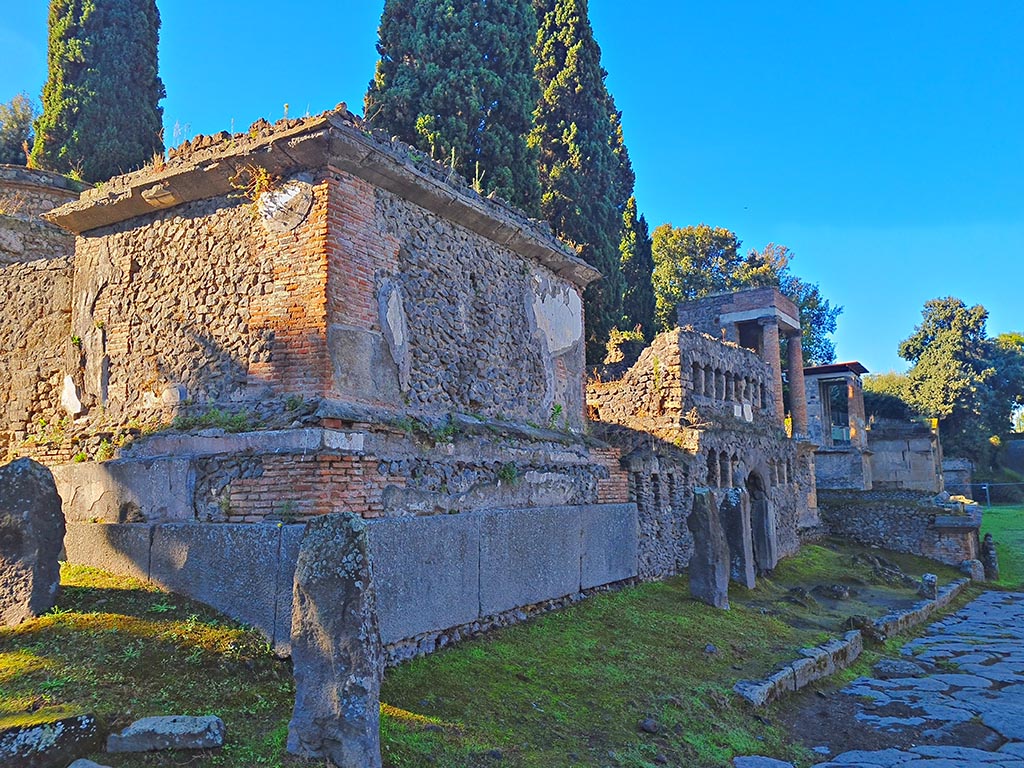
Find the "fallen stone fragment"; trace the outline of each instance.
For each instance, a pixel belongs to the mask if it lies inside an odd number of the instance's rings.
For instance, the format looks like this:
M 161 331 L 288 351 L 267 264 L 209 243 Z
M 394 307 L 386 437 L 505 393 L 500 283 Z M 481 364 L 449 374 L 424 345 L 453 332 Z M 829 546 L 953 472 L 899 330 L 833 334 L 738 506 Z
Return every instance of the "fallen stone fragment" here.
M 0 626 L 13 626 L 47 612 L 55 605 L 60 579 L 58 557 L 62 548 L 65 531 L 65 520 L 53 477 L 48 469 L 29 459 L 20 459 L 0 468 Z
M 90 713 L 26 726 L 20 726 L 0 730 L 0 765 L 21 768 L 49 768 L 53 766 L 63 766 L 81 755 L 94 751 L 100 745 L 96 720 Z
M 660 726 L 658 722 L 652 718 L 646 718 L 639 722 L 638 728 L 643 732 L 650 734 L 656 734 L 660 731 Z
M 733 758 L 733 764 L 734 768 L 794 768 L 793 764 L 788 762 L 761 756 L 744 756 Z
M 139 752 L 163 750 L 198 749 L 218 748 L 224 745 L 224 724 L 220 718 L 215 716 L 157 716 L 143 718 L 131 724 L 119 734 L 111 734 L 107 740 L 107 751 L 112 753 L 123 752 Z
M 964 560 L 960 565 L 960 570 L 973 581 L 985 581 L 985 572 L 983 563 L 979 560 L 973 559 L 971 560 Z
M 103 765 L 87 759 L 82 758 L 74 761 L 66 768 L 110 768 L 110 766 Z
M 916 663 L 907 660 L 887 659 L 882 659 L 874 665 L 873 670 L 875 674 L 879 679 L 886 680 L 894 678 L 911 678 L 926 674 L 926 671 L 923 667 Z

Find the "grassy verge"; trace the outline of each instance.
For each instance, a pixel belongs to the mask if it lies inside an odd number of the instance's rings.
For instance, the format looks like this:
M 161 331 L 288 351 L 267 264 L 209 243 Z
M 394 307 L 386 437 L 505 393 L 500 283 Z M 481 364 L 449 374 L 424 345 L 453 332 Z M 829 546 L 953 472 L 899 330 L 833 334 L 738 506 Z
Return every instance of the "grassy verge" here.
M 382 734 L 385 763 L 389 768 L 615 766 L 650 768 L 657 765 L 722 766 L 735 754 L 761 753 L 808 764 L 808 755 L 730 692 L 735 680 L 766 675 L 778 662 L 791 660 L 799 647 L 819 643 L 850 613 L 878 614 L 916 599 L 909 588 L 880 582 L 857 548 L 812 546 L 781 564 L 772 579 L 761 579 L 756 590 L 733 590 L 731 611 L 718 611 L 691 600 L 685 577 L 594 597 L 570 608 L 389 670 L 384 680 Z M 0 629 L 0 718 L 32 718 L 86 711 L 96 714 L 107 729 L 118 728 L 138 717 L 156 714 L 219 714 L 227 724 L 228 743 L 222 751 L 187 755 L 92 756 L 116 768 L 140 768 L 174 763 L 202 766 L 299 766 L 282 751 L 294 692 L 288 663 L 275 660 L 259 637 L 199 605 L 136 581 L 85 568 L 64 566 L 61 605 L 51 614 L 13 629 Z M 854 593 L 849 600 L 791 599 L 794 587 L 812 594 L 816 584 L 846 583 Z M 936 564 L 903 557 L 902 567 L 916 576 Z M 657 722 L 657 733 L 647 733 L 637 726 L 648 717 Z M 939 571 L 943 582 L 957 574 Z
M 997 545 L 1000 569 L 1000 580 L 996 583 L 1000 586 L 1013 589 L 1024 587 L 1024 505 L 1003 505 L 990 508 L 984 510 L 982 533 L 991 533 Z

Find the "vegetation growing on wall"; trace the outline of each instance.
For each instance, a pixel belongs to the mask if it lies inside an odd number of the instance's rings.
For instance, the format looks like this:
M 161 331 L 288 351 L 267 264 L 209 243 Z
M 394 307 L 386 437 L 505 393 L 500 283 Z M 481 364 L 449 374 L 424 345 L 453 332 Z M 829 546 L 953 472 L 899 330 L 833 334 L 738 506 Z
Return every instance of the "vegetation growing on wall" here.
M 166 93 L 158 73 L 157 54 L 160 19 L 155 0 L 94 0 L 84 3 L 73 0 L 52 0 L 49 13 L 48 78 L 43 90 L 43 114 L 35 123 L 35 138 L 30 164 L 96 183 L 141 167 L 163 152 L 161 100 Z

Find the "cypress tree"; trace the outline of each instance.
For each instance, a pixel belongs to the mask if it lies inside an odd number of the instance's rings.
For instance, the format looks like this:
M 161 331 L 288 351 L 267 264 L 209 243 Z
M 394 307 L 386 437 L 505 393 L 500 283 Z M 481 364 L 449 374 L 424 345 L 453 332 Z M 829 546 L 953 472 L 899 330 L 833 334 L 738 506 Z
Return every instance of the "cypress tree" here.
M 537 176 L 536 155 L 526 144 L 538 91 L 533 75 L 531 47 L 538 26 L 531 3 L 515 0 L 386 0 L 379 30 L 378 51 L 381 57 L 365 98 L 366 121 L 431 154 L 435 159 L 453 162 L 456 171 L 473 182 L 484 195 L 493 192 L 535 215 L 539 211 L 540 189 Z
M 538 150 L 542 191 L 541 212 L 561 238 L 580 246 L 582 258 L 602 273 L 604 279 L 586 289 L 587 358 L 592 365 L 602 360 L 610 330 L 621 321 L 623 286 L 619 247 L 622 239 L 623 213 L 633 185 L 632 171 L 621 137 L 619 115 L 606 88 L 599 50 L 589 20 L 586 0 L 535 0 L 539 29 L 534 50 L 537 62 L 535 71 L 541 90 L 530 141 Z
M 51 0 L 49 15 L 49 75 L 43 91 L 43 115 L 37 120 L 31 161 L 34 166 L 81 176 L 85 180 L 95 182 L 141 167 L 163 150 L 161 98 L 166 94 L 158 72 L 157 54 L 160 19 L 155 0 Z
M 623 216 L 623 228 L 620 249 L 620 262 L 625 286 L 623 300 L 621 330 L 630 330 L 640 325 L 647 342 L 653 339 L 655 327 L 655 299 L 652 280 L 654 265 L 652 251 L 652 243 L 647 222 L 643 215 L 638 215 L 636 197 L 629 197 Z

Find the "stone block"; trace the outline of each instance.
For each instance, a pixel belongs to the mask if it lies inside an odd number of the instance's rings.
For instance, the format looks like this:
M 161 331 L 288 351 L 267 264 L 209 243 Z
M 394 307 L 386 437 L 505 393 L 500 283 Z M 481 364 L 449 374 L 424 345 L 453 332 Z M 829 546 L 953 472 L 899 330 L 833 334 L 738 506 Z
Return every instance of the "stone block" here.
M 302 539 L 306 528 L 305 524 L 284 525 L 280 529 L 280 544 L 276 575 L 275 617 L 272 642 L 276 654 L 283 657 L 291 654 L 291 631 L 293 607 L 294 576 Z
M 108 736 L 106 750 L 111 753 L 140 752 L 172 750 L 184 750 L 213 749 L 223 746 L 225 731 L 224 722 L 218 716 L 156 716 L 143 718 L 134 722 L 119 733 L 113 733 Z
M 619 504 L 615 505 L 589 505 L 581 508 L 582 528 L 582 546 L 581 589 L 587 589 L 635 577 L 638 573 L 639 531 L 638 511 L 634 504 Z
M 20 459 L 0 468 L 0 626 L 12 626 L 46 612 L 55 605 L 60 579 L 59 557 L 65 532 L 65 522 L 53 477 L 47 468 L 30 459 Z
M 154 531 L 151 555 L 150 577 L 153 582 L 171 591 L 185 595 L 208 605 L 241 622 L 255 627 L 270 639 L 274 637 L 280 529 L 272 524 L 191 524 L 160 524 Z
M 382 334 L 350 326 L 332 325 L 328 328 L 327 343 L 332 363 L 335 390 L 344 397 L 363 398 L 383 402 L 397 402 L 400 394 L 399 369 Z
M 543 508 L 489 511 L 484 513 L 481 525 L 480 558 L 480 614 L 485 616 L 577 593 L 580 589 L 582 525 L 580 507 L 552 507 Z
M 113 573 L 131 576 L 143 580 L 148 580 L 150 576 L 150 549 L 153 526 L 148 524 L 116 524 L 69 522 L 64 540 L 64 546 L 68 562 L 102 569 Z
M 122 460 L 99 463 L 85 462 L 54 467 L 53 473 L 62 498 L 65 517 L 70 521 L 81 522 L 99 521 L 113 523 L 144 522 L 161 522 L 192 519 L 193 514 L 190 464 L 188 460 L 163 458 L 144 460 Z
M 95 718 L 91 713 L 28 725 L 0 728 L 0 766 L 15 768 L 61 768 L 77 758 L 94 751 L 102 745 Z
M 960 570 L 969 577 L 972 581 L 985 581 L 985 572 L 983 563 L 979 560 L 973 559 L 963 561 L 960 565 Z
M 413 637 L 421 633 L 446 629 L 474 621 L 480 616 L 480 530 L 483 514 L 464 513 L 455 515 L 395 518 L 372 521 L 367 524 L 382 642 L 389 643 Z
M 288 729 L 287 749 L 290 753 L 345 768 L 380 768 L 382 763 L 379 738 L 380 687 L 384 665 L 377 621 L 369 539 L 363 519 L 351 514 L 321 516 L 307 525 L 296 566 L 292 636 L 292 658 L 296 689 L 295 705 Z
M 729 549 L 713 494 L 710 490 L 697 488 L 693 493 L 692 511 L 687 520 L 687 526 L 693 535 L 694 549 L 688 568 L 691 593 L 695 599 L 717 608 L 728 608 L 729 558 Z

